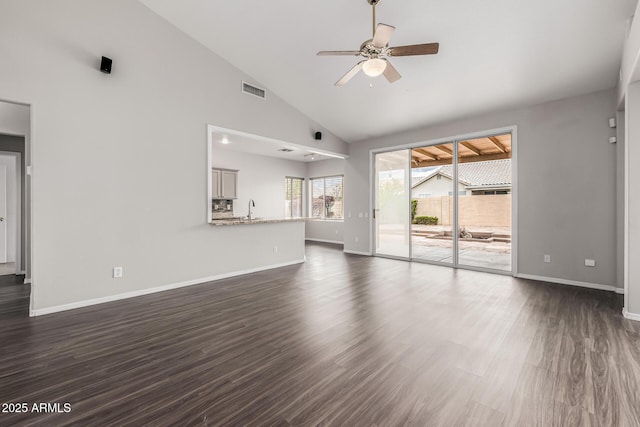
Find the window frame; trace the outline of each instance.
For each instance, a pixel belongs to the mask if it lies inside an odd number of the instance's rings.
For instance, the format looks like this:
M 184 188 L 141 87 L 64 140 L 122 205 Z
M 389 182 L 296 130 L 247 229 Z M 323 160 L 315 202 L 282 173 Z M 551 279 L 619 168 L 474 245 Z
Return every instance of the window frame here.
M 289 176 L 285 176 L 285 219 L 291 219 L 304 218 L 304 184 L 305 178 L 299 177 Z M 294 208 L 293 199 L 293 188 L 294 188 L 293 184 L 294 180 L 300 180 L 300 193 L 299 197 L 300 205 L 300 216 L 293 216 L 293 206 Z M 288 211 L 286 205 L 289 200 L 291 201 Z M 289 181 L 292 183 L 288 186 Z M 288 192 L 288 188 L 292 189 Z
M 321 221 L 344 221 L 344 174 L 337 174 L 335 175 L 331 175 L 309 178 L 309 201 L 308 205 L 309 213 L 309 217 L 314 220 Z M 322 216 L 314 216 L 314 209 L 313 205 L 314 201 L 314 193 L 313 189 L 314 181 L 322 180 L 322 193 L 323 201 L 327 194 L 327 179 L 340 178 L 341 182 L 342 215 L 339 217 L 326 217 L 327 209 L 323 202 L 324 207 L 322 210 Z

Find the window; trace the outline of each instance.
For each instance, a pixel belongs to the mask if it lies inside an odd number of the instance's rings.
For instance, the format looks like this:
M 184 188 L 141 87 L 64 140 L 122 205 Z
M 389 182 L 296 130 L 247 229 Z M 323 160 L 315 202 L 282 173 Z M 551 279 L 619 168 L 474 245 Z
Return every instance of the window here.
M 335 176 L 315 178 L 311 179 L 311 217 L 321 219 L 344 219 L 343 192 L 343 175 Z
M 303 178 L 285 177 L 285 218 L 297 218 L 302 217 L 303 195 Z

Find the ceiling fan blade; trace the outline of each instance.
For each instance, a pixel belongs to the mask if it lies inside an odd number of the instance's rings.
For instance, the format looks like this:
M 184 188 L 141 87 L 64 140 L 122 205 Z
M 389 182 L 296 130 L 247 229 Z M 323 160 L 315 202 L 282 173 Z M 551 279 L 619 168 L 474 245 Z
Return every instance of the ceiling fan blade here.
M 389 56 L 405 56 L 422 55 L 437 54 L 439 50 L 439 43 L 429 43 L 427 44 L 423 44 L 402 46 L 389 48 Z
M 362 69 L 362 64 L 366 61 L 361 61 L 358 63 L 351 69 L 339 80 L 334 84 L 337 86 L 341 86 L 345 84 L 350 80 Z
M 390 62 L 385 59 L 386 65 L 385 69 L 383 73 L 385 77 L 389 82 L 389 83 L 393 83 L 401 78 L 400 74 L 397 70 Z
M 372 44 L 376 47 L 382 48 L 387 46 L 392 34 L 395 29 L 395 27 L 385 24 L 381 23 L 377 25 L 373 39 Z
M 360 51 L 321 51 L 317 53 L 318 56 L 322 56 L 339 55 L 356 56 L 360 55 Z

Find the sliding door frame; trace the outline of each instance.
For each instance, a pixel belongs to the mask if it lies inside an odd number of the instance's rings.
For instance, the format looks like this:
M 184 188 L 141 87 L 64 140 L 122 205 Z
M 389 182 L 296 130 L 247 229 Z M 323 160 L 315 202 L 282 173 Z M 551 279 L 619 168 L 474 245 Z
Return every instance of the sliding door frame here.
M 453 188 L 453 207 L 454 219 L 452 236 L 453 246 L 453 263 L 446 263 L 413 258 L 413 244 L 410 245 L 409 258 L 396 258 L 398 259 L 444 266 L 460 269 L 479 271 L 514 276 L 518 276 L 518 201 L 517 125 L 504 127 L 440 138 L 437 138 L 419 142 L 414 142 L 370 150 L 369 168 L 370 175 L 369 179 L 370 185 L 369 200 L 370 224 L 369 231 L 370 252 L 375 256 L 390 258 L 395 258 L 376 253 L 376 227 L 374 215 L 376 203 L 375 196 L 376 175 L 375 160 L 376 154 L 407 149 L 411 149 L 448 143 L 453 143 L 453 156 L 452 160 L 454 177 Z M 512 185 L 511 198 L 511 271 L 505 271 L 473 266 L 459 265 L 458 260 L 458 237 L 456 231 L 458 227 L 458 196 L 457 192 L 458 174 L 458 144 L 462 141 L 500 135 L 511 134 Z M 408 217 L 409 226 L 413 225 Z M 411 187 L 409 178 L 409 192 Z M 408 168 L 411 170 L 411 163 Z
M 409 246 L 408 257 L 396 255 L 380 254 L 376 252 L 378 239 L 376 221 L 378 218 L 376 206 L 377 205 L 376 194 L 378 194 L 378 177 L 376 174 L 376 155 L 381 154 L 404 150 L 404 147 L 397 150 L 391 150 L 378 151 L 369 155 L 372 162 L 371 171 L 373 181 L 371 185 L 370 199 L 371 209 L 371 229 L 370 236 L 372 244 L 372 249 L 371 253 L 375 256 L 406 261 L 411 261 L 413 256 L 412 251 L 413 250 L 411 242 L 411 224 L 409 221 Z M 408 175 L 404 181 L 404 190 L 409 196 L 409 205 L 411 202 L 410 194 L 411 190 L 411 156 L 408 156 Z M 409 217 L 411 211 L 409 206 Z

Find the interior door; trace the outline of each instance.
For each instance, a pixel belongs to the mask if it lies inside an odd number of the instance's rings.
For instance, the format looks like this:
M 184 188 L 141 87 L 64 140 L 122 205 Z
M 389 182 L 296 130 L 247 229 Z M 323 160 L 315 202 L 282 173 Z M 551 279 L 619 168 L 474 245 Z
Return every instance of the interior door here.
M 375 251 L 377 255 L 405 258 L 410 258 L 411 243 L 410 234 L 411 230 L 410 217 L 410 150 L 404 150 L 381 153 L 375 154 L 375 208 L 374 212 L 375 228 Z
M 5 165 L 0 165 L 0 263 L 7 263 L 7 171 Z

